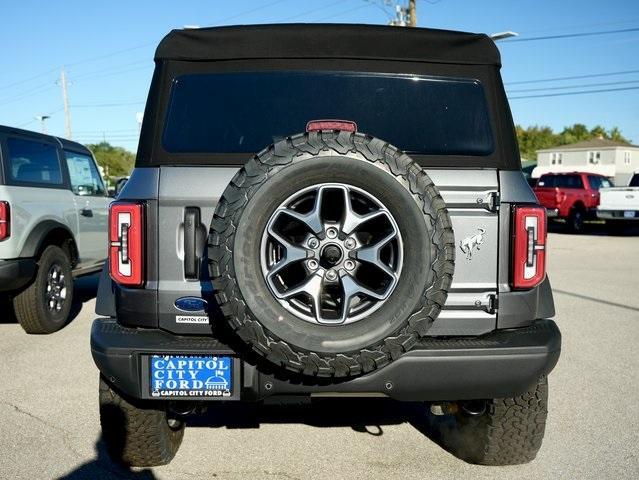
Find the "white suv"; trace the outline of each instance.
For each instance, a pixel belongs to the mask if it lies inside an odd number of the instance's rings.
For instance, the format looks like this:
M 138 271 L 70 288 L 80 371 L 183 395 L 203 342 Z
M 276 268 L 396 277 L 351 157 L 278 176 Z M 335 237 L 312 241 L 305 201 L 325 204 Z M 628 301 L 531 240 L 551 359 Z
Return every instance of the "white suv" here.
M 103 267 L 107 253 L 107 220 L 109 200 L 104 184 L 91 152 L 80 144 L 63 139 L 8 127 L 0 127 L 0 294 L 12 303 L 18 321 L 27 333 L 51 333 L 61 328 L 67 322 L 73 299 L 73 277 L 98 271 Z

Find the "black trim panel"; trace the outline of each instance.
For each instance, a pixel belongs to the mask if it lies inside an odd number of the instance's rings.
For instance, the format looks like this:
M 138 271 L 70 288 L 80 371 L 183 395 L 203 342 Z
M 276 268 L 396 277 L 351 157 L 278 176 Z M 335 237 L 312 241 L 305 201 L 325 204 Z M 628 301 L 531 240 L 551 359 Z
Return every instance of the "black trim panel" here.
M 552 320 L 539 320 L 527 328 L 496 331 L 481 337 L 461 339 L 428 339 L 386 367 L 367 375 L 340 382 L 298 381 L 282 379 L 261 372 L 251 365 L 244 363 L 244 388 L 240 399 L 252 401 L 275 395 L 307 395 L 316 394 L 361 395 L 378 394 L 405 401 L 430 401 L 512 397 L 523 393 L 536 383 L 540 376 L 548 374 L 557 363 L 561 348 L 561 333 Z M 209 336 L 192 337 L 172 335 L 160 330 L 131 329 L 120 326 L 114 319 L 96 319 L 93 324 L 91 334 L 91 348 L 94 361 L 102 373 L 121 391 L 136 398 L 149 398 L 143 379 L 142 355 L 150 353 L 237 355 L 230 347 Z
M 20 289 L 31 281 L 35 276 L 37 269 L 37 264 L 35 260 L 31 258 L 27 258 L 23 259 L 17 259 L 0 261 L 0 291 L 14 291 Z

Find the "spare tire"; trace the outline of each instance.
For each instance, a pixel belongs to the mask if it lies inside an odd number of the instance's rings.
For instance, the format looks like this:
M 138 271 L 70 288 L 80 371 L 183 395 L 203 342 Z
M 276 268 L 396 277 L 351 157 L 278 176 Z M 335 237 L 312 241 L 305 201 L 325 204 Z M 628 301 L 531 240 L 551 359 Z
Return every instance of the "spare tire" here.
M 309 377 L 350 377 L 378 369 L 412 349 L 427 332 L 446 301 L 454 270 L 454 238 L 451 222 L 444 201 L 430 178 L 410 157 L 382 140 L 358 133 L 323 131 L 295 135 L 268 147 L 247 162 L 227 186 L 215 210 L 209 237 L 209 266 L 217 301 L 228 323 L 245 344 L 274 365 Z

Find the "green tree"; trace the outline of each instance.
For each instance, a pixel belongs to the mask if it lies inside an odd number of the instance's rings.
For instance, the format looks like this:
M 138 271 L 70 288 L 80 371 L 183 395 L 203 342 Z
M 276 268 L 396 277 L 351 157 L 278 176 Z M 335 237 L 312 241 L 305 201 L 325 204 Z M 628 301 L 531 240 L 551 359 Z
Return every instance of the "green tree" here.
M 134 165 L 135 159 L 135 155 L 131 152 L 121 147 L 111 145 L 107 142 L 103 142 L 96 144 L 90 144 L 86 146 L 93 152 L 97 162 L 104 170 L 105 175 L 110 179 L 117 177 L 125 176 L 129 175 Z
M 536 159 L 536 150 L 551 148 L 557 146 L 570 144 L 595 138 L 602 138 L 616 141 L 628 144 L 630 143 L 621 133 L 617 126 L 607 131 L 602 125 L 597 125 L 589 130 L 587 126 L 583 124 L 578 123 L 571 126 L 566 127 L 559 133 L 555 133 L 549 126 L 539 126 L 535 125 L 524 128 L 520 126 L 516 126 L 516 132 L 521 155 L 524 158 L 532 160 Z
M 553 147 L 559 140 L 558 135 L 554 133 L 550 127 L 544 126 L 538 126 L 534 125 L 524 129 L 523 127 L 519 126 L 516 127 L 516 131 L 522 158 L 531 159 L 531 160 L 536 158 L 536 150 Z
M 560 144 L 569 144 L 587 140 L 597 135 L 593 135 L 584 124 L 578 124 L 580 123 L 567 127 L 565 127 L 559 135 Z M 602 128 L 600 127 L 595 127 L 593 131 L 597 128 Z

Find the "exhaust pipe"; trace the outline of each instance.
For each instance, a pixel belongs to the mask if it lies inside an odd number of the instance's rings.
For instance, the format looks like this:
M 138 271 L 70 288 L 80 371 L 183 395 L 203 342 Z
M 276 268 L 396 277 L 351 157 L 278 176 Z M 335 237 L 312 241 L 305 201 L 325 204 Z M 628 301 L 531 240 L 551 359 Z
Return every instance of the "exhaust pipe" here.
M 471 417 L 475 417 L 483 415 L 486 411 L 487 407 L 487 402 L 484 400 L 474 400 L 470 401 L 466 401 L 461 403 L 461 409 L 464 414 Z
M 186 416 L 191 414 L 195 412 L 197 407 L 196 403 L 186 402 L 173 402 L 168 405 L 168 412 L 176 416 Z

